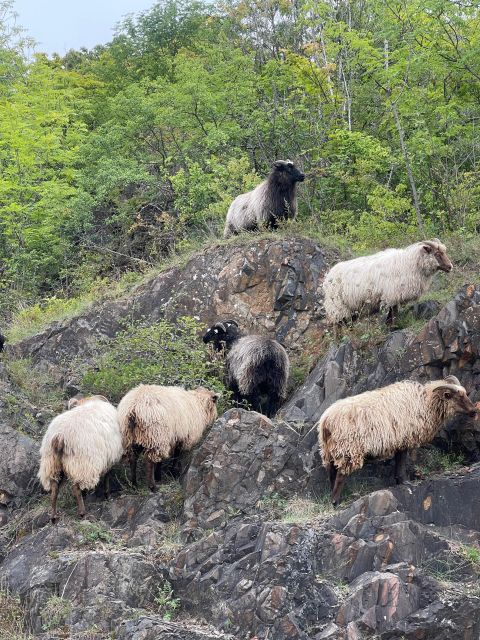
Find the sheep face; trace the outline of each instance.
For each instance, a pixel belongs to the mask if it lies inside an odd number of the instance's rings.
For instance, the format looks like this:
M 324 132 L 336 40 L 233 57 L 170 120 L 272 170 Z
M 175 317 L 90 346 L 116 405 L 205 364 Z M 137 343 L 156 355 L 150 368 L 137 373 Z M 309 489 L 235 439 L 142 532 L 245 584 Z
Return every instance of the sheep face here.
M 224 349 L 228 349 L 231 345 L 239 336 L 238 326 L 236 322 L 232 320 L 227 320 L 225 321 L 216 323 L 206 331 L 202 339 L 205 344 L 211 343 L 216 351 L 220 351 Z
M 464 388 L 460 386 L 449 385 L 444 387 L 440 387 L 434 391 L 441 398 L 446 408 L 446 415 L 451 416 L 457 414 L 465 414 L 473 417 L 477 415 L 477 409 L 468 397 Z
M 273 165 L 273 172 L 278 181 L 280 181 L 288 183 L 303 182 L 305 178 L 305 174 L 296 167 L 292 161 L 288 160 L 285 161 L 281 160 L 277 160 Z
M 77 397 L 71 398 L 68 402 L 68 408 L 69 410 L 73 408 L 84 404 L 90 401 L 97 401 L 99 400 L 105 402 L 109 402 L 105 396 L 101 395 L 95 395 L 91 396 L 81 397 Z
M 221 395 L 220 393 L 214 392 L 206 388 L 202 387 L 197 387 L 194 391 L 203 407 L 205 411 L 207 423 L 209 425 L 213 423 L 216 419 L 218 414 L 217 411 L 217 402 Z
M 453 266 L 446 252 L 446 248 L 438 239 L 434 239 L 431 241 L 425 241 L 422 245 L 424 256 L 425 265 L 426 265 L 429 271 L 434 272 L 438 270 L 446 272 L 452 271 Z

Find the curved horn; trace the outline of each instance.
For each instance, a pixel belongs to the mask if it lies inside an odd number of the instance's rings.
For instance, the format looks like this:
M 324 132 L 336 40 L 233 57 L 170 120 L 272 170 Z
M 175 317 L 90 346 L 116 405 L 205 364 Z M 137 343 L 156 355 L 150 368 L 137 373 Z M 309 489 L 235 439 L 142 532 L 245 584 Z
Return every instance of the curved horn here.
M 226 334 L 227 330 L 227 329 L 224 323 L 220 322 L 218 322 L 213 326 L 221 328 Z
M 452 375 L 448 375 L 448 376 L 444 378 L 444 382 L 459 386 L 462 386 L 459 380 L 456 376 Z
M 233 325 L 237 327 L 237 328 L 239 327 L 238 323 L 234 320 L 232 320 L 230 319 L 223 322 L 227 325 Z
M 444 380 L 436 380 L 438 381 L 433 381 L 429 383 L 429 387 L 433 390 L 441 388 L 450 389 L 454 391 L 459 391 L 459 389 L 463 389 L 463 386 L 460 384 L 456 384 L 450 381 Z

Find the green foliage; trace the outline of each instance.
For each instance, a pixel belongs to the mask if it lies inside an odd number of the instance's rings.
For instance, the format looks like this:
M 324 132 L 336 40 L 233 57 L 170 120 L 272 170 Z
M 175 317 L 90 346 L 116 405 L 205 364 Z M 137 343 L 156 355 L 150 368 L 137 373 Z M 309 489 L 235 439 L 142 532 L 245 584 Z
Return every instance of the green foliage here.
M 108 543 L 112 543 L 113 537 L 109 529 L 103 524 L 98 522 L 84 521 L 82 522 L 77 522 L 75 525 L 81 535 L 81 543 L 86 545 L 91 544 L 95 544 L 99 542 Z
M 162 616 L 164 620 L 168 621 L 172 620 L 180 606 L 180 601 L 178 598 L 174 598 L 174 592 L 169 582 L 165 581 L 162 585 L 158 587 L 157 594 L 154 600 L 159 612 Z
M 419 459 L 416 465 L 417 470 L 423 475 L 427 475 L 435 473 L 446 473 L 455 471 L 465 464 L 465 459 L 461 454 L 447 453 L 435 448 L 431 448 L 429 449 L 421 450 L 418 455 Z
M 35 406 L 46 408 L 55 412 L 63 410 L 63 401 L 61 392 L 56 383 L 48 373 L 33 365 L 30 359 L 18 359 L 14 360 L 5 360 L 5 367 L 10 379 L 16 387 L 23 391 L 29 402 Z
M 105 394 L 113 401 L 118 401 L 130 389 L 139 384 L 181 385 L 191 389 L 200 386 L 223 392 L 225 391 L 221 379 L 222 363 L 212 358 L 211 354 L 199 338 L 201 327 L 195 319 L 188 317 L 181 317 L 174 324 L 163 319 L 154 325 L 133 324 L 117 334 L 108 344 L 102 345 L 91 369 L 86 372 L 83 378 L 83 386 L 88 392 Z
M 408 0 L 394 9 L 379 0 L 338 4 L 323 2 L 207 2 L 200 0 L 167 0 L 121 22 L 111 42 L 90 50 L 70 51 L 64 56 L 26 55 L 24 36 L 12 23 L 11 2 L 0 2 L 0 96 L 1 162 L 0 203 L 1 314 L 8 318 L 18 312 L 25 297 L 34 305 L 46 299 L 82 296 L 96 280 L 117 279 L 127 271 L 142 271 L 206 236 L 218 236 L 230 201 L 262 180 L 274 159 L 292 157 L 305 169 L 308 178 L 299 190 L 299 217 L 313 221 L 318 235 L 337 235 L 360 252 L 417 239 L 421 234 L 475 236 L 480 228 L 479 147 L 480 12 L 476 5 L 439 0 L 434 5 Z

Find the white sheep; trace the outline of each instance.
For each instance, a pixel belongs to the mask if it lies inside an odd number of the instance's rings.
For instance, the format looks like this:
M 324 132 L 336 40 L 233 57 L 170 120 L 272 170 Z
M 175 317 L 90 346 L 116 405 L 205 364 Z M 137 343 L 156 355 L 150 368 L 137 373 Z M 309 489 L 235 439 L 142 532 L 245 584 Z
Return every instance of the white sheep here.
M 118 412 L 124 448 L 130 460 L 132 485 L 136 485 L 136 471 L 138 455 L 143 451 L 147 462 L 147 484 L 152 491 L 156 491 L 154 468 L 155 464 L 170 457 L 178 445 L 184 450 L 190 450 L 200 439 L 205 429 L 213 423 L 217 416 L 216 402 L 221 395 L 202 387 L 188 391 L 180 387 L 170 387 L 155 385 L 139 385 L 124 396 L 118 406 Z
M 226 238 L 243 230 L 255 230 L 262 227 L 277 228 L 278 220 L 294 218 L 297 211 L 297 201 L 296 197 L 297 183 L 305 180 L 305 175 L 289 160 L 279 160 L 274 163 L 271 171 L 267 178 L 252 191 L 237 196 L 230 206 L 227 215 L 224 236 Z
M 64 478 L 68 478 L 72 485 L 72 491 L 76 499 L 79 518 L 86 514 L 81 491 L 94 489 L 98 484 L 102 475 L 105 475 L 104 492 L 108 495 L 108 471 L 121 459 L 123 452 L 121 436 L 116 409 L 104 396 L 91 396 L 69 401 L 69 409 L 53 419 L 44 435 L 40 451 L 40 465 L 38 476 L 44 489 L 51 492 L 51 518 L 54 523 L 57 518 L 57 499 L 60 484 Z
M 406 459 L 408 450 L 430 442 L 447 419 L 457 413 L 475 415 L 477 410 L 456 377 L 450 376 L 443 380 L 423 384 L 412 381 L 404 381 L 337 401 L 324 412 L 317 424 L 319 443 L 323 465 L 329 470 L 333 505 L 338 504 L 345 478 L 354 471 L 362 467 L 367 456 L 383 459 L 395 456 L 395 477 L 398 484 L 404 481 Z
M 447 255 L 445 246 L 437 239 L 419 242 L 401 249 L 388 249 L 375 254 L 337 263 L 326 275 L 323 285 L 325 314 L 327 322 L 334 325 L 362 313 L 370 313 L 382 308 L 388 308 L 387 323 L 394 324 L 399 305 L 419 298 L 429 287 L 434 274 L 439 270 L 450 272 L 453 267 Z

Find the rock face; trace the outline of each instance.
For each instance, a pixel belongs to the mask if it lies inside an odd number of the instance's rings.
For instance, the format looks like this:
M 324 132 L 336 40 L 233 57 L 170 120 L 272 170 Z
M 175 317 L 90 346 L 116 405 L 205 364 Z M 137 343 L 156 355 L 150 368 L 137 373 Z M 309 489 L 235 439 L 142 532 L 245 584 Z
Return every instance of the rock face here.
M 4 424 L 0 424 L 0 505 L 7 505 L 11 500 L 33 494 L 38 485 L 36 478 L 38 467 L 39 445 L 30 438 L 21 434 L 14 429 Z
M 172 269 L 159 275 L 136 289 L 134 293 L 125 298 L 93 306 L 89 312 L 72 320 L 53 324 L 47 331 L 9 347 L 9 351 L 14 357 L 31 358 L 37 363 L 57 364 L 74 356 L 87 357 L 94 341 L 101 337 L 113 337 L 120 328 L 122 320 L 146 318 L 152 323 L 161 318 L 173 319 L 182 315 L 196 316 L 208 324 L 225 317 L 235 317 L 244 329 L 274 334 L 289 347 L 298 343 L 304 334 L 313 335 L 319 332 L 319 324 L 322 278 L 333 258 L 333 252 L 323 250 L 311 240 L 300 238 L 286 240 L 254 240 L 246 246 L 230 245 L 211 247 L 190 259 L 185 267 Z
M 360 351 L 350 342 L 331 348 L 329 352 L 318 364 L 303 385 L 282 409 L 281 416 L 287 422 L 316 423 L 326 408 L 339 399 L 408 378 L 423 381 L 439 379 L 449 374 L 457 375 L 473 402 L 480 400 L 480 288 L 469 284 L 413 337 L 409 331 L 398 331 L 391 334 L 384 343 L 371 347 L 365 352 Z M 462 418 L 453 421 L 438 435 L 437 443 L 445 448 L 461 450 L 472 461 L 480 458 L 480 422 Z
M 479 423 L 457 419 L 438 436 L 437 445 L 466 453 L 471 464 L 456 473 L 439 475 L 394 488 L 388 463 L 367 464 L 354 478 L 368 484 L 354 488 L 353 477 L 349 479 L 344 507 L 334 512 L 328 501 L 328 483 L 320 463 L 314 424 L 326 407 L 337 399 L 409 377 L 424 381 L 451 373 L 458 376 L 475 402 L 480 398 L 480 289 L 469 285 L 433 317 L 435 304 L 417 308 L 417 317 L 431 318 L 417 335 L 398 330 L 371 349 L 347 342 L 331 349 L 273 422 L 258 413 L 234 409 L 221 416 L 190 455 L 183 481 L 162 484 L 157 495 L 130 494 L 123 467 L 116 469 L 122 493 L 106 503 L 87 496 L 87 522 L 78 521 L 67 489 L 61 490 L 61 521 L 54 527 L 48 522 L 48 499 L 30 491 L 37 465 L 38 445 L 5 423 L 0 440 L 0 489 L 9 505 L 10 521 L 0 528 L 0 584 L 19 596 L 25 609 L 27 627 L 38 640 L 61 638 L 105 640 L 113 635 L 121 640 L 273 640 L 478 640 L 480 636 L 480 463 L 474 462 L 479 450 Z M 226 245 L 194 257 L 182 270 L 176 268 L 151 280 L 126 299 L 95 306 L 90 312 L 10 348 L 10 354 L 31 358 L 42 367 L 58 367 L 75 352 L 85 359 L 96 337 L 114 335 L 124 317 L 174 318 L 179 314 L 199 315 L 207 324 L 221 316 L 235 316 L 247 328 L 278 335 L 292 351 L 321 331 L 321 280 L 330 258 L 309 240 L 255 240 L 247 246 Z M 0 407 L 0 418 L 9 415 Z

